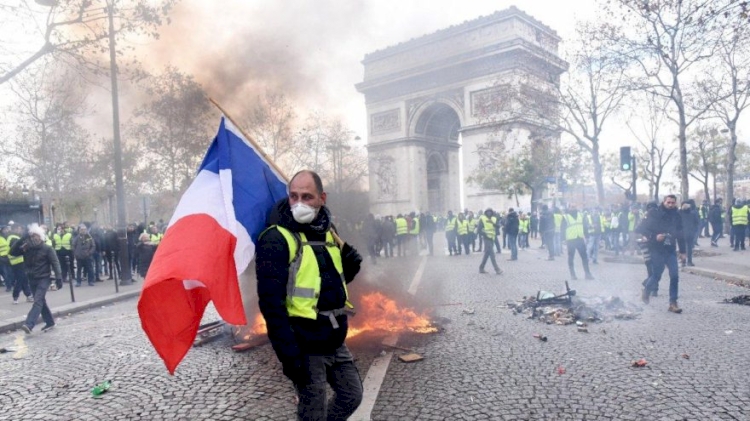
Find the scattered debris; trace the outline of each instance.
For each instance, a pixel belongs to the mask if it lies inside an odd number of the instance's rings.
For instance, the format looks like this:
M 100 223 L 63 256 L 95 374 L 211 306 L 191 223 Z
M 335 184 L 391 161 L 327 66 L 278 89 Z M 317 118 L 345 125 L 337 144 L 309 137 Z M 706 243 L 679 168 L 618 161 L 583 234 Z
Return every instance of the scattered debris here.
M 566 373 L 566 369 L 562 366 L 559 366 L 557 369 L 557 371 L 558 375 L 562 375 Z
M 643 358 L 640 359 L 635 361 L 634 360 L 631 364 L 632 367 L 644 367 L 648 364 L 646 360 Z
M 388 344 L 384 343 L 383 345 L 392 348 L 397 349 L 411 353 L 415 353 L 416 352 L 412 349 L 395 345 Z
M 109 390 L 111 386 L 111 380 L 108 380 L 103 382 L 96 385 L 91 391 L 93 397 L 98 397 L 100 396 Z
M 577 329 L 579 333 L 589 333 L 588 329 L 585 327 L 578 327 L 578 329 Z
M 415 353 L 408 353 L 410 354 L 405 354 L 401 355 L 398 357 L 400 361 L 408 363 L 413 362 L 420 361 L 424 359 L 425 358 L 420 355 Z
M 547 341 L 547 337 L 540 334 L 535 334 L 532 336 L 538 339 L 543 342 L 545 342 Z
M 200 325 L 197 333 L 196 338 L 194 341 L 193 346 L 199 346 L 223 336 L 226 332 L 226 325 L 224 321 L 219 320 L 212 322 L 206 324 Z
M 0 354 L 5 353 L 15 352 L 16 350 L 12 348 L 6 348 L 2 347 L 4 348 L 0 348 Z
M 724 299 L 723 303 L 730 303 L 744 305 L 750 305 L 750 295 L 740 295 L 729 299 Z
M 467 315 L 473 315 L 475 314 L 475 310 L 473 309 L 464 309 L 462 312 L 462 314 Z
M 731 330 L 726 330 L 724 333 L 728 335 L 733 333 L 733 331 Z
M 269 343 L 270 341 L 266 335 L 261 336 L 256 336 L 244 342 L 238 343 L 231 347 L 233 351 L 237 352 L 241 352 L 249 350 L 265 344 Z
M 688 354 L 684 353 L 680 356 L 684 359 L 690 359 L 690 356 Z

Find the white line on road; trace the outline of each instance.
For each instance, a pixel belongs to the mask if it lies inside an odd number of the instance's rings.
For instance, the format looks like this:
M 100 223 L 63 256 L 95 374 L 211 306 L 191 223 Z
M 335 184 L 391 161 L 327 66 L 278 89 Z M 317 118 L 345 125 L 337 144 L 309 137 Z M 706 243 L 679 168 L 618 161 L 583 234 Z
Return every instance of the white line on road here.
M 363 401 L 355 412 L 349 419 L 353 421 L 370 421 L 372 411 L 376 402 L 383 381 L 386 374 L 393 355 L 393 351 L 384 351 L 384 353 L 374 359 L 363 382 Z M 423 256 L 420 264 L 413 278 L 408 291 L 410 295 L 415 295 L 423 274 L 427 258 Z M 388 346 L 395 346 L 399 340 L 399 335 L 392 335 L 385 338 L 382 343 Z

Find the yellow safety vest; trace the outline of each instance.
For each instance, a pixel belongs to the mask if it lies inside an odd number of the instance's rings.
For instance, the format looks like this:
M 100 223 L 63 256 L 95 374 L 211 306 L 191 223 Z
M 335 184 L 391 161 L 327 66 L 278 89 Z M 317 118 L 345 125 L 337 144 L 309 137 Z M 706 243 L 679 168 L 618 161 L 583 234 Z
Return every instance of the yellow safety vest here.
M 23 256 L 19 256 L 9 255 L 9 260 L 11 265 L 16 265 L 20 264 L 24 262 Z M 10 245 L 10 244 L 14 239 L 17 240 L 21 240 L 19 239 L 21 238 L 14 234 L 12 234 L 7 237 L 8 244 Z
M 4 237 L 0 235 L 0 257 L 4 257 L 8 256 L 9 252 L 10 249 L 9 240 Z
M 324 244 L 341 278 L 346 297 L 346 307 L 353 308 L 352 304 L 348 302 L 348 292 L 343 274 L 343 265 L 340 250 L 337 246 L 330 231 L 326 233 L 326 243 L 308 242 L 304 233 L 299 233 L 299 243 L 292 231 L 280 226 L 273 226 L 268 229 L 275 227 L 283 236 L 287 242 L 289 250 L 289 260 L 290 266 L 287 286 L 286 309 L 290 317 L 300 317 L 310 319 L 317 319 L 318 315 L 317 303 L 320 295 L 321 283 L 320 270 L 312 245 Z M 298 248 L 301 244 L 302 248 L 298 256 Z
M 420 232 L 420 221 L 418 216 L 417 216 L 413 218 L 414 226 L 409 232 L 410 234 L 414 235 L 418 235 Z
M 474 233 L 476 230 L 477 224 L 477 220 L 475 219 L 471 219 L 469 220 L 468 221 L 468 226 L 469 232 Z
M 489 218 L 485 215 L 480 215 L 480 223 L 482 223 L 484 234 L 487 238 L 494 241 L 495 237 L 495 227 L 496 221 L 495 217 Z
M 561 228 L 563 216 L 562 214 L 555 213 L 554 215 L 553 213 L 555 230 L 557 232 L 561 232 Z
M 149 237 L 149 241 L 155 245 L 158 245 L 163 237 L 163 234 L 159 233 L 155 234 L 150 234 Z
M 407 221 L 405 218 L 401 217 L 396 219 L 396 235 L 403 235 L 408 233 L 408 226 Z
M 573 218 L 572 215 L 565 215 L 567 226 L 565 235 L 567 240 L 572 240 L 580 238 L 584 238 L 583 217 L 579 212 L 577 218 Z
M 446 224 L 445 229 L 446 232 L 453 231 L 456 229 L 456 221 L 457 221 L 456 217 L 455 217 L 448 219 L 448 220 Z
M 54 246 L 55 250 L 71 250 L 71 246 L 72 234 L 67 232 L 60 236 L 57 232 L 53 236 L 54 242 Z
M 53 243 L 51 239 L 48 236 L 46 240 L 45 239 L 45 244 L 46 244 L 51 247 L 52 247 Z
M 469 225 L 467 220 L 458 220 L 456 225 L 457 227 L 457 234 L 460 235 L 464 235 L 468 234 L 469 230 Z
M 528 233 L 529 231 L 529 220 L 527 219 L 521 219 L 523 220 L 519 220 L 519 232 L 522 233 Z
M 630 232 L 634 231 L 635 225 L 635 220 L 636 220 L 635 216 L 632 212 L 628 214 L 628 218 L 629 224 L 628 229 Z
M 743 207 L 739 208 L 732 207 L 732 225 L 748 225 L 748 206 L 744 205 Z

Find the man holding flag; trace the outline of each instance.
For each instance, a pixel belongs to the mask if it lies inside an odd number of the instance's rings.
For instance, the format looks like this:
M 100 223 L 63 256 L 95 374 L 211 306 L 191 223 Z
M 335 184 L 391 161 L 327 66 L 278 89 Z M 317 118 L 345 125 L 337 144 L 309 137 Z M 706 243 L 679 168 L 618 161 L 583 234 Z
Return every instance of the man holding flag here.
M 269 339 L 283 367 L 283 372 L 294 384 L 298 394 L 298 418 L 304 420 L 346 420 L 361 403 L 363 390 L 361 380 L 350 352 L 344 343 L 348 327 L 347 315 L 352 307 L 348 300 L 347 285 L 359 271 L 362 259 L 356 250 L 347 244 L 338 245 L 332 231 L 331 214 L 325 206 L 326 195 L 319 175 L 311 171 L 301 171 L 294 176 L 288 185 L 288 198 L 277 203 L 269 218 L 270 226 L 259 238 L 256 253 L 256 268 L 260 309 L 266 321 Z M 328 402 L 326 396 L 328 382 L 336 395 Z

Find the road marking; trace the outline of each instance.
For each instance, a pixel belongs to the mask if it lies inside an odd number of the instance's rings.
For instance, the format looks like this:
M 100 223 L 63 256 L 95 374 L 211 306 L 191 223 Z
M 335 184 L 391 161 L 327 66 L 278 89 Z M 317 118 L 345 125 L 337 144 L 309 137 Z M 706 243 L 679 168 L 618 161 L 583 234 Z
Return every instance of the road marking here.
M 370 421 L 372 411 L 375 405 L 382 384 L 393 356 L 393 351 L 384 351 L 381 355 L 375 358 L 372 363 L 363 382 L 363 398 L 362 402 L 358 408 L 350 418 L 353 421 Z M 415 295 L 422 278 L 426 264 L 427 257 L 422 257 L 420 264 L 413 278 L 408 291 L 410 295 Z M 385 338 L 382 343 L 387 346 L 396 346 L 400 335 L 395 334 Z

